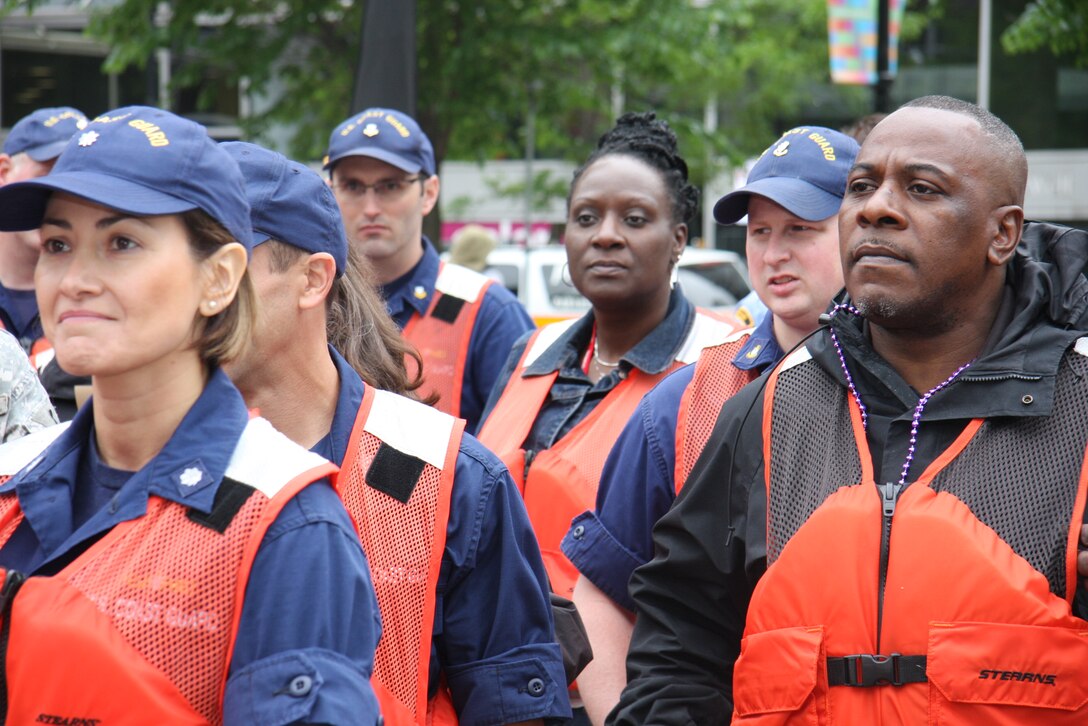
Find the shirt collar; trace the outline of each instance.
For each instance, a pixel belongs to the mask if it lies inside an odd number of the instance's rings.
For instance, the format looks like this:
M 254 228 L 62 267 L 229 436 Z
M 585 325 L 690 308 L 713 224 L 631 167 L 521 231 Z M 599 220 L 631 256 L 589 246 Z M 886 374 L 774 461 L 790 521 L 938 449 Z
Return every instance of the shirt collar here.
M 627 368 L 636 368 L 648 374 L 656 374 L 669 370 L 694 322 L 694 307 L 684 296 L 678 287 L 674 287 L 670 295 L 668 310 L 665 317 L 652 331 L 621 357 L 620 362 Z M 523 372 L 524 376 L 546 375 L 569 366 L 580 366 L 582 356 L 591 340 L 594 318 L 591 310 L 566 331 Z
M 753 331 L 747 341 L 734 358 L 733 365 L 740 370 L 763 370 L 775 364 L 784 356 L 784 352 L 780 346 L 774 334 L 773 324 L 774 320 L 773 314 L 768 312 Z
M 420 240 L 423 247 L 423 255 L 414 267 L 406 274 L 380 287 L 380 293 L 385 300 L 387 308 L 391 316 L 395 317 L 402 313 L 406 308 L 410 308 L 422 315 L 428 310 L 433 295 L 441 261 L 433 246 L 425 236 Z
M 248 413 L 241 395 L 222 371 L 216 368 L 202 392 L 161 451 L 126 483 L 124 489 L 127 496 L 136 495 L 140 508 L 134 517 L 146 512 L 147 496 L 154 495 L 206 513 L 211 511 L 219 484 L 223 478 L 242 432 L 248 421 Z M 93 399 L 78 411 L 70 426 L 41 456 L 3 486 L 0 491 L 20 491 L 41 486 L 43 482 L 74 484 L 82 448 L 93 433 Z
M 365 389 L 365 384 L 359 375 L 336 349 L 330 346 L 330 354 L 336 366 L 339 378 L 339 391 L 336 408 L 327 441 L 319 442 L 318 446 L 324 445 L 326 451 L 318 451 L 315 445 L 314 450 L 339 465 L 343 462 L 355 424 Z

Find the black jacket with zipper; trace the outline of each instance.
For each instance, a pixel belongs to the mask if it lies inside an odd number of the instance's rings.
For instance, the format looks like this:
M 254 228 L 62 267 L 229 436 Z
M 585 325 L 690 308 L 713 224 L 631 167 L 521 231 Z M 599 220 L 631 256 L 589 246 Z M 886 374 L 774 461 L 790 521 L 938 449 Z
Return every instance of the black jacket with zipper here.
M 607 723 L 627 726 L 665 724 L 709 726 L 728 723 L 732 709 L 732 679 L 752 590 L 766 568 L 766 520 L 762 437 L 764 376 L 726 402 L 707 447 L 679 498 L 654 530 L 655 558 L 632 576 L 631 589 L 638 615 L 627 663 L 629 684 Z M 1021 244 L 1008 269 L 1002 302 L 982 354 L 955 383 L 932 398 L 924 410 L 911 471 L 921 472 L 946 448 L 973 418 L 1043 416 L 1051 414 L 1056 371 L 1064 354 L 1088 329 L 1088 282 L 1082 273 L 1088 260 L 1088 232 L 1040 222 L 1026 222 Z M 840 313 L 832 319 L 854 381 L 869 413 L 868 437 L 876 480 L 897 482 L 908 450 L 912 415 L 920 396 L 869 344 L 865 320 Z M 814 359 L 845 387 L 839 359 L 826 328 L 806 343 Z M 1088 594 L 1081 586 L 1073 609 L 1080 617 L 1088 617 Z

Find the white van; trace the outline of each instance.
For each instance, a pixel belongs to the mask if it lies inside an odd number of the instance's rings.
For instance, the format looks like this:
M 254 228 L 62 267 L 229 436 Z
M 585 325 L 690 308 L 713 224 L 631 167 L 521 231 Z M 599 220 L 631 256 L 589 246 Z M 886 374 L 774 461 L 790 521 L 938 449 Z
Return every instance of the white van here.
M 527 249 L 500 245 L 489 254 L 486 274 L 499 280 L 519 298 L 538 325 L 581 315 L 590 308 L 589 302 L 574 288 L 569 275 L 565 248 L 559 245 Z M 681 257 L 675 273 L 686 296 L 697 306 L 727 312 L 750 291 L 746 266 L 742 258 L 734 252 L 687 247 Z

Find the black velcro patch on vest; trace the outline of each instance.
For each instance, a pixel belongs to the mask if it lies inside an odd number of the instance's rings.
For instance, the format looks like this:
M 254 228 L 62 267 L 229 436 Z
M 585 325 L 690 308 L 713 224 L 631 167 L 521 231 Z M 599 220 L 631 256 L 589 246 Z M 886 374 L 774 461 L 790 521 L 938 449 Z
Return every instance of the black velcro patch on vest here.
M 456 320 L 466 301 L 464 299 L 442 293 L 436 302 L 430 316 L 451 324 Z
M 424 469 L 426 462 L 396 449 L 382 442 L 366 474 L 365 481 L 369 486 L 390 496 L 403 503 L 407 503 Z
M 187 515 L 190 520 L 196 523 L 207 527 L 221 534 L 226 530 L 244 504 L 256 490 L 254 488 L 229 478 L 224 478 L 217 490 L 211 511 L 207 513 L 194 509 L 190 509 Z

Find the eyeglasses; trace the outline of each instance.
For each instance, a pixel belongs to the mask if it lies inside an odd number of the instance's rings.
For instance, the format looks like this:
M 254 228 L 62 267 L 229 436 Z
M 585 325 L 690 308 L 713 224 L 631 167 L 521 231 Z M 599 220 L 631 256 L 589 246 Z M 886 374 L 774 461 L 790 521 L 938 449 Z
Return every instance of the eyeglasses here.
M 356 180 L 350 179 L 335 184 L 334 187 L 337 192 L 353 199 L 361 199 L 365 197 L 368 190 L 373 190 L 377 199 L 384 201 L 399 198 L 414 183 L 423 179 L 422 175 L 399 179 L 388 179 L 379 181 L 373 184 L 365 184 Z

